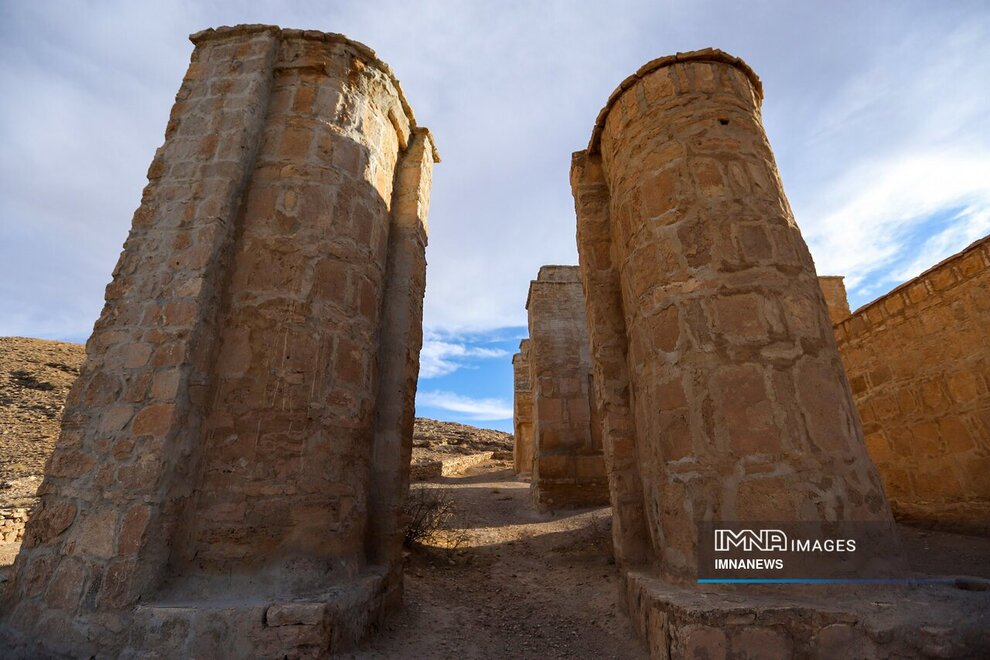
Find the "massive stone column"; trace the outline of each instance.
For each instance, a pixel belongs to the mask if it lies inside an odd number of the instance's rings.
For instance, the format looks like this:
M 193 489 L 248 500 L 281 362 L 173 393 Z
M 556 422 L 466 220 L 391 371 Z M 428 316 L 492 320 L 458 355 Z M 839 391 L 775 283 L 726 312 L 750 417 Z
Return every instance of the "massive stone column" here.
M 208 657 L 322 653 L 361 636 L 401 594 L 399 511 L 407 483 L 425 276 L 426 221 L 432 164 L 438 160 L 429 132 L 417 126 L 396 78 L 371 50 L 340 35 L 255 25 L 204 31 L 191 37 L 196 46 L 111 285 L 105 308 L 87 345 L 87 360 L 66 406 L 63 427 L 2 606 L 6 635 L 38 652 L 80 655 L 120 653 Z
M 514 402 L 513 419 L 514 441 L 513 453 L 515 472 L 522 475 L 531 475 L 533 460 L 533 410 L 532 381 L 530 359 L 530 339 L 523 339 L 520 343 L 520 350 L 512 358 L 514 374 Z
M 743 61 L 711 49 L 653 60 L 620 85 L 598 118 L 588 150 L 574 155 L 571 179 L 578 219 L 578 243 L 597 400 L 614 515 L 616 558 L 625 575 L 627 604 L 654 657 L 931 657 L 936 654 L 981 655 L 988 646 L 986 600 L 944 586 L 920 601 L 892 586 L 882 597 L 892 608 L 879 612 L 876 587 L 830 591 L 776 585 L 771 589 L 699 584 L 700 571 L 715 568 L 711 527 L 767 530 L 760 524 L 793 525 L 804 538 L 834 539 L 829 530 L 865 531 L 855 552 L 845 552 L 842 560 L 878 572 L 903 571 L 888 503 L 864 445 L 862 429 L 838 353 L 825 300 L 811 258 L 786 199 L 760 119 L 761 84 Z M 840 562 L 791 548 L 782 567 L 807 559 L 815 578 Z M 539 364 L 539 344 L 534 333 L 534 366 Z
M 596 370 L 603 372 L 605 418 L 618 429 L 608 446 L 615 504 L 624 528 L 647 530 L 652 551 L 634 547 L 633 558 L 655 557 L 663 575 L 685 581 L 696 577 L 697 521 L 890 521 L 890 511 L 874 467 L 869 458 L 811 258 L 786 199 L 760 119 L 761 85 L 744 62 L 712 49 L 652 61 L 621 85 L 598 118 L 588 150 L 574 155 L 572 179 L 578 217 L 581 269 L 589 295 L 588 312 Z
M 592 431 L 593 403 L 591 367 L 582 288 L 577 266 L 543 266 L 530 286 L 527 303 L 530 338 L 530 364 L 532 383 L 533 429 L 532 493 L 538 508 L 547 509 L 601 505 L 608 502 L 607 486 L 600 435 Z

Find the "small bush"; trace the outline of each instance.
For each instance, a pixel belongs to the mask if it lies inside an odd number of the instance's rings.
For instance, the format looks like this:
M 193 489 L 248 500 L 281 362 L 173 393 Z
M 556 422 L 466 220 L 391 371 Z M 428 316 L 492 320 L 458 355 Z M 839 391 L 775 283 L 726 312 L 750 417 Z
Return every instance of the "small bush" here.
M 405 533 L 404 542 L 406 546 L 424 543 L 445 527 L 454 510 L 453 500 L 447 489 L 435 488 L 415 488 L 410 490 L 405 503 L 405 515 L 408 522 L 408 526 Z

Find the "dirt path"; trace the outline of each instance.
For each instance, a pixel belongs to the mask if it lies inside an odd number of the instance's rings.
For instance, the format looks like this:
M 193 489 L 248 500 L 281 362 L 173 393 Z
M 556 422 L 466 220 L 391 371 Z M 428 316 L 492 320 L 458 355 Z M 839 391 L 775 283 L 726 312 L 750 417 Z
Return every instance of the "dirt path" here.
M 350 658 L 647 658 L 647 654 L 618 603 L 618 577 L 611 559 L 610 516 L 607 508 L 538 514 L 529 500 L 528 483 L 517 480 L 505 462 L 494 461 L 469 470 L 465 473 L 415 487 L 447 489 L 456 506 L 452 533 L 437 544 L 441 546 L 460 537 L 460 549 L 428 548 L 410 554 L 405 580 L 405 606 L 369 644 Z

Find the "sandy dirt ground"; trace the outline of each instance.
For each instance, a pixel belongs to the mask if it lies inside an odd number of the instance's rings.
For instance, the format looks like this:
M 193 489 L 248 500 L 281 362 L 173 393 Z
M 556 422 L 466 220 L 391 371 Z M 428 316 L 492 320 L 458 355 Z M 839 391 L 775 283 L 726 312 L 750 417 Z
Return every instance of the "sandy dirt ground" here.
M 539 514 L 530 503 L 528 482 L 517 480 L 507 461 L 490 461 L 459 474 L 413 487 L 445 489 L 456 507 L 447 532 L 426 546 L 412 551 L 407 558 L 404 607 L 366 647 L 347 657 L 359 659 L 396 658 L 644 658 L 649 657 L 619 605 L 619 582 L 611 554 L 610 513 L 608 507 Z
M 619 580 L 611 557 L 610 512 L 608 508 L 538 513 L 529 500 L 529 484 L 516 478 L 507 461 L 490 461 L 459 474 L 413 487 L 444 489 L 451 497 L 455 511 L 446 531 L 425 546 L 412 550 L 407 558 L 404 609 L 390 619 L 384 630 L 358 651 L 347 656 L 354 659 L 417 658 L 640 658 L 649 657 L 619 605 Z M 900 537 L 914 571 L 930 575 L 966 575 L 990 578 L 990 539 L 924 530 L 900 525 Z

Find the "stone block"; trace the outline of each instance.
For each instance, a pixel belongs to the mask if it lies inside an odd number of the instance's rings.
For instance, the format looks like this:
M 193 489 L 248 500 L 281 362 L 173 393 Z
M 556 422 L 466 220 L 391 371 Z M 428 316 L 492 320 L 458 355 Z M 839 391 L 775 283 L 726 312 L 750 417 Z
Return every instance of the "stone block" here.
M 967 464 L 983 430 L 974 420 L 990 396 L 979 374 L 985 370 L 986 347 L 978 329 L 986 325 L 985 291 L 990 275 L 981 254 L 990 237 L 979 241 L 872 303 L 870 307 L 882 306 L 888 314 L 897 314 L 897 322 L 866 328 L 856 336 L 836 332 L 836 340 L 853 389 L 854 401 L 865 424 L 867 420 L 890 439 L 891 454 L 878 442 L 869 447 L 897 509 L 909 512 L 915 523 L 933 523 L 972 532 L 987 529 L 985 521 L 990 513 L 990 503 L 968 476 Z M 966 501 L 968 513 L 961 517 L 955 513 L 957 501 Z M 863 314 L 859 311 L 846 321 L 855 323 Z
M 772 629 L 753 626 L 744 628 L 734 634 L 731 641 L 731 657 L 743 660 L 787 660 L 793 657 L 794 653 L 792 645 L 786 634 Z
M 306 626 L 317 626 L 322 624 L 326 617 L 326 603 L 321 603 L 290 602 L 292 603 L 280 603 L 271 605 L 265 612 L 265 624 L 270 627 L 299 625 Z

